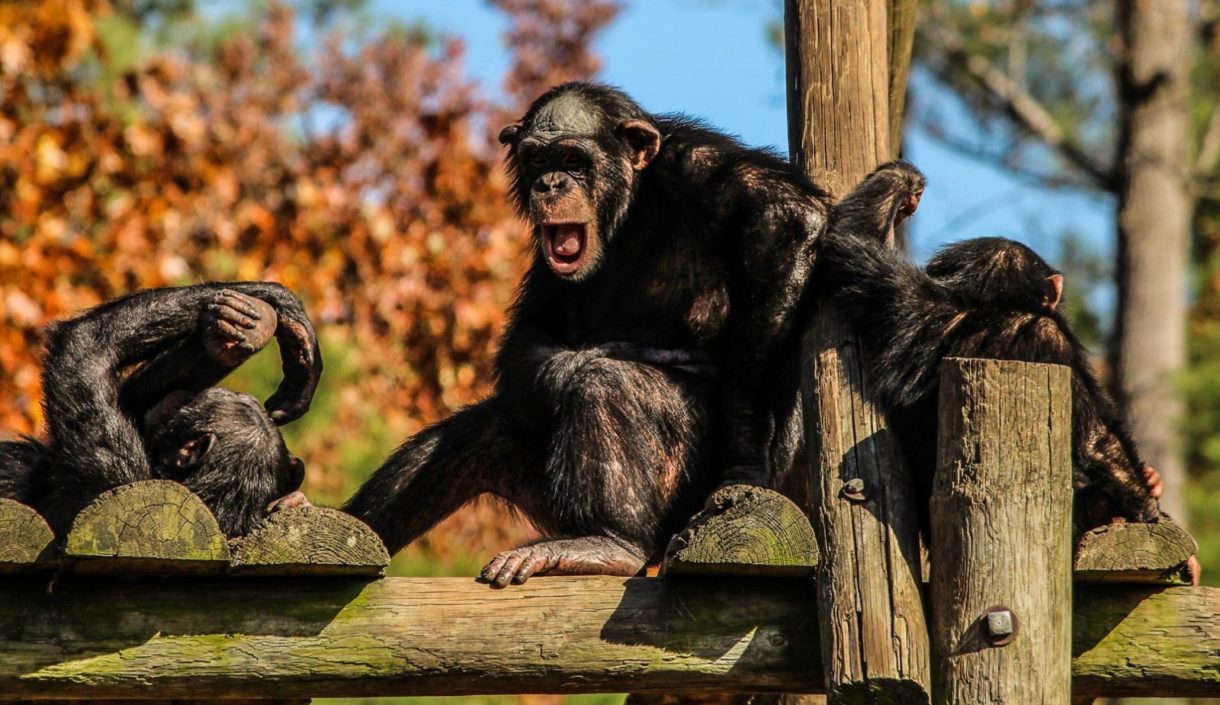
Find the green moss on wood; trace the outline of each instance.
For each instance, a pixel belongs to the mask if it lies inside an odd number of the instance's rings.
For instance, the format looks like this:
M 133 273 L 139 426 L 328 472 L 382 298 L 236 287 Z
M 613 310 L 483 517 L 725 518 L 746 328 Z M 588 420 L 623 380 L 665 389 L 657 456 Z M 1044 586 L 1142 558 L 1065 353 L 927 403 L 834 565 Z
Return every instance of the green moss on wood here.
M 54 537 L 51 530 L 43 518 L 33 509 L 16 501 L 0 498 L 0 573 L 10 573 L 30 569 L 35 561 L 52 558 Z
M 389 556 L 382 542 L 370 528 L 358 519 L 337 510 L 317 507 L 299 507 L 275 513 L 251 534 L 234 542 L 232 574 L 379 575 L 389 561 Z

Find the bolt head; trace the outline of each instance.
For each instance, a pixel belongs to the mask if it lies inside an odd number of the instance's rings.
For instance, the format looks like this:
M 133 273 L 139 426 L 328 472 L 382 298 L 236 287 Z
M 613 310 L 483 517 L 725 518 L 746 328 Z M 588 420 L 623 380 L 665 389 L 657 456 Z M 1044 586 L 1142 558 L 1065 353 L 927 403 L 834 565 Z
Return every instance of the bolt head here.
M 847 499 L 854 502 L 861 502 L 866 498 L 865 491 L 865 484 L 863 480 L 859 478 L 853 478 L 846 481 L 843 486 L 841 492 L 842 496 Z
M 1012 614 L 1008 609 L 999 611 L 988 613 L 986 617 L 986 629 L 989 636 L 996 637 L 1003 637 L 1011 635 L 1014 631 L 1012 618 Z

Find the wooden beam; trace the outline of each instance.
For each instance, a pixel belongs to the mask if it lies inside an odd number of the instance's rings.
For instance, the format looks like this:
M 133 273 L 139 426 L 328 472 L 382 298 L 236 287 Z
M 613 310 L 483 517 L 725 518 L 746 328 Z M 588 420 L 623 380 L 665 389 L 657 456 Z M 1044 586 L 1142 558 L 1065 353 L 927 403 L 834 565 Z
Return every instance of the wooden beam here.
M 76 516 L 65 540 L 63 553 L 72 570 L 78 572 L 136 573 L 158 572 L 189 573 L 220 573 L 228 568 L 230 557 L 228 546 L 215 518 L 201 500 L 182 484 L 166 480 L 148 480 L 121 486 L 100 495 Z
M 0 699 L 83 697 L 96 698 L 318 697 L 429 694 L 727 691 L 744 692 L 816 689 L 820 680 L 815 615 L 803 581 L 626 579 L 598 577 L 534 578 L 524 585 L 496 591 L 471 579 L 314 579 L 287 578 L 169 579 L 135 582 L 61 577 L 48 595 L 45 581 L 7 578 L 0 586 Z
M 33 509 L 13 500 L 0 498 L 0 574 L 25 571 L 35 568 L 34 562 L 52 558 L 54 537 L 46 521 Z
M 880 702 L 926 703 L 930 701 L 929 644 L 921 595 L 916 515 L 912 490 L 897 444 L 869 395 L 859 344 L 853 330 L 823 303 L 805 334 L 802 363 L 806 434 L 812 468 L 810 512 L 819 546 L 818 600 L 826 686 L 831 703 Z M 890 107 L 892 90 L 888 1 L 787 0 L 785 4 L 789 145 L 792 163 L 837 197 L 844 195 L 878 165 L 892 158 Z M 895 47 L 907 42 L 894 37 Z
M 1188 559 L 1196 553 L 1197 545 L 1192 536 L 1176 523 L 1167 519 L 1153 524 L 1121 523 L 1099 527 L 1085 533 L 1077 547 L 1074 559 L 1074 578 L 1080 582 L 1108 582 L 1189 584 L 1191 580 Z
M 671 539 L 662 568 L 662 574 L 668 576 L 726 575 L 812 578 L 816 564 L 817 546 L 808 518 L 791 500 L 775 491 L 747 485 L 733 485 L 718 489 L 709 499 L 707 507 L 696 516 L 686 528 Z
M 235 575 L 380 575 L 390 559 L 381 539 L 363 522 L 338 510 L 312 506 L 277 511 L 250 534 L 234 542 L 232 565 L 228 573 Z
M 1071 370 L 1063 366 L 1006 361 L 951 358 L 941 364 L 937 469 L 931 503 L 931 592 L 934 683 L 937 705 L 974 705 L 981 702 L 1069 704 L 1071 693 L 1070 653 L 1072 597 Z
M 498 592 L 467 578 L 408 579 L 192 578 L 137 580 L 67 575 L 56 580 L 48 592 L 48 578 L 7 576 L 0 584 L 0 701 L 36 698 L 230 698 L 357 697 L 518 693 L 823 691 L 816 632 L 816 607 L 802 581 L 583 577 L 537 579 Z M 1114 585 L 1084 589 L 1073 616 L 1073 693 L 1078 696 L 1142 695 L 1147 696 L 1204 695 L 1220 692 L 1220 588 L 1152 588 Z

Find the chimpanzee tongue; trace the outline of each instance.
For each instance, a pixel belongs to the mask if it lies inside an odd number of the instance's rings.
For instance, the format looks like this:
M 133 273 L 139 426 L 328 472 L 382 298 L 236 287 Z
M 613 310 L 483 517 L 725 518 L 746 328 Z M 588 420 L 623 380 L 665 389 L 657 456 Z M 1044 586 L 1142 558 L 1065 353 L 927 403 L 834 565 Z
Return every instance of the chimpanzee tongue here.
M 553 251 L 558 255 L 565 258 L 572 258 L 579 255 L 583 246 L 582 238 L 583 228 L 577 224 L 563 224 L 557 225 L 553 240 Z

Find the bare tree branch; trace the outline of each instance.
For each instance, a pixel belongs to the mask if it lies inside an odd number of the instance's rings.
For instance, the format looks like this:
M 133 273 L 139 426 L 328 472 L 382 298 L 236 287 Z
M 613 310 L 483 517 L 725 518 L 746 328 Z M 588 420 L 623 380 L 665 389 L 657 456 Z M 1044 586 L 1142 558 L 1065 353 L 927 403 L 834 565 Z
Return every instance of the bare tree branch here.
M 935 27 L 924 26 L 919 29 L 933 45 L 941 48 L 947 61 L 946 69 L 960 71 L 984 89 L 988 95 L 1013 121 L 1016 125 L 1036 138 L 1086 175 L 1090 186 L 1111 193 L 1116 187 L 1116 179 L 1111 166 L 1097 159 L 1066 135 L 1056 120 L 1039 101 L 984 57 L 970 52 L 965 47 L 965 41 L 945 24 Z

